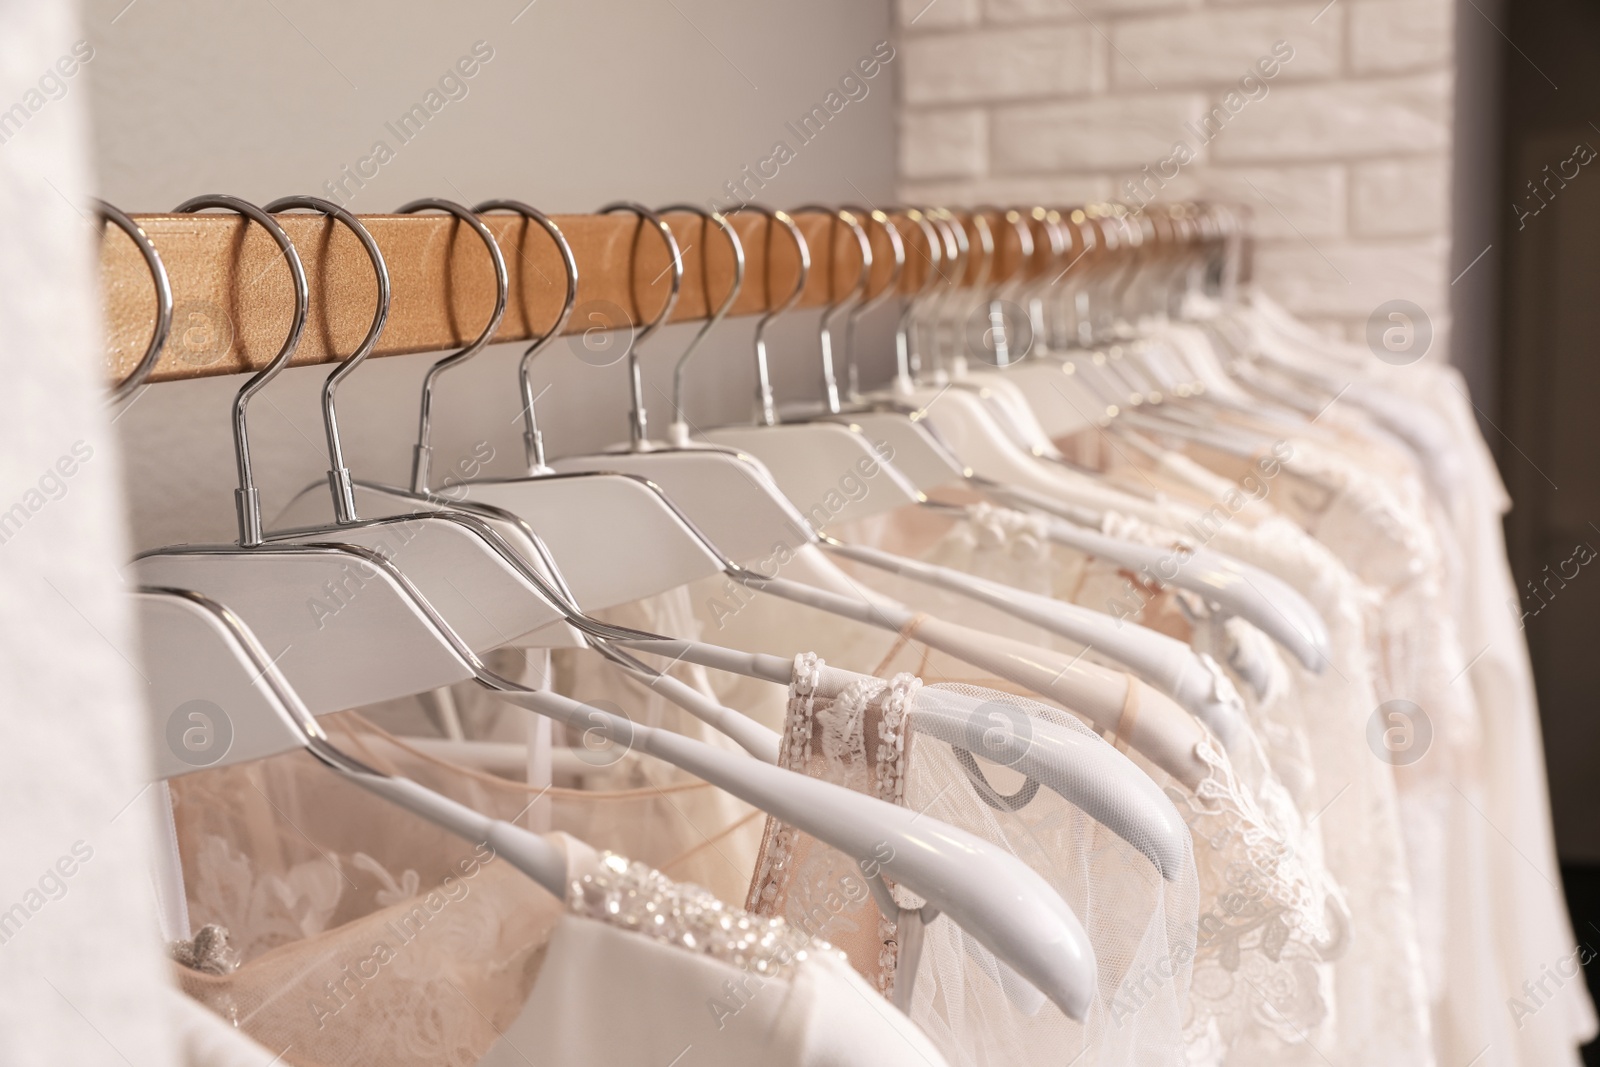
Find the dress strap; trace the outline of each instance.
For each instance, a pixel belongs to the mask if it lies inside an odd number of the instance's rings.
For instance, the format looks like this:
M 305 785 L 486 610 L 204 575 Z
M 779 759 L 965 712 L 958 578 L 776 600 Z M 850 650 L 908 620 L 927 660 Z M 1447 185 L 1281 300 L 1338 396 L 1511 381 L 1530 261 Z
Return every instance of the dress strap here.
M 1140 702 L 1140 686 L 1138 680 L 1130 674 L 1123 673 L 1127 683 L 1123 704 L 1114 734 L 1114 743 L 1118 749 L 1126 754 L 1130 751 L 1132 737 L 1138 717 Z
M 881 677 L 887 673 L 889 666 L 895 658 L 913 639 L 918 628 L 929 616 L 925 613 L 918 612 L 899 631 L 896 641 L 885 654 L 871 674 Z

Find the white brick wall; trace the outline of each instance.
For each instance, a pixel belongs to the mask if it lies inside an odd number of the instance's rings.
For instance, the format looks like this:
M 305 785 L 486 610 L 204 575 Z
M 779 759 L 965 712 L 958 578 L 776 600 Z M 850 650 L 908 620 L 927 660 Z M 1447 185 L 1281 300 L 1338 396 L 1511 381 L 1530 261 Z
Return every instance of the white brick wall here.
M 1259 244 L 1257 280 L 1292 309 L 1329 332 L 1358 337 L 1370 311 L 1391 298 L 1411 299 L 1430 313 L 1439 337 L 1447 332 L 1453 0 L 1096 0 L 899 0 L 902 195 L 909 202 L 951 204 L 990 202 L 1069 204 L 1112 196 L 1130 200 L 1130 180 L 1155 188 L 1148 176 L 1183 141 L 1196 157 L 1160 189 L 1161 198 L 1210 197 L 1242 202 L 1253 210 Z M 1292 59 L 1271 63 L 1278 41 L 1293 49 Z

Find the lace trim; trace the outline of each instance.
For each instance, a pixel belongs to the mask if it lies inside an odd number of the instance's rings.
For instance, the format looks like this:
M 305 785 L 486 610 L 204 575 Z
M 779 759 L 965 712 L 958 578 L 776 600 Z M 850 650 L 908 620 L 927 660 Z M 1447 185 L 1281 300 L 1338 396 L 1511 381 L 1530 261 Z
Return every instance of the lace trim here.
M 906 671 L 891 678 L 881 702 L 882 710 L 878 727 L 879 745 L 877 751 L 877 794 L 880 799 L 900 806 L 904 805 L 905 781 L 908 756 L 907 744 L 909 713 L 913 699 L 923 684 L 920 678 Z
M 794 967 L 813 954 L 834 954 L 842 960 L 845 954 L 789 925 L 783 919 L 758 917 L 728 906 L 702 887 L 677 883 L 654 869 L 607 851 L 600 855 L 600 869 L 570 881 L 567 904 L 575 916 L 599 921 L 696 954 L 709 956 L 763 978 L 790 978 Z
M 1206 739 L 1195 746 L 1195 753 L 1210 771 L 1196 790 L 1190 808 L 1199 816 L 1191 825 L 1191 831 L 1208 836 L 1212 847 L 1230 857 L 1230 869 L 1242 864 L 1252 880 L 1273 903 L 1285 921 L 1318 942 L 1330 939 L 1322 912 L 1321 896 L 1313 887 L 1291 843 L 1273 829 L 1251 792 L 1239 782 L 1228 757 Z
M 799 773 L 810 774 L 891 803 L 904 804 L 910 705 L 923 682 L 911 673 L 900 673 L 887 682 L 869 676 L 851 682 L 819 712 L 817 698 L 824 661 L 814 653 L 802 653 L 795 657 L 779 765 Z M 775 826 L 763 849 L 750 900 L 750 910 L 770 911 L 803 878 L 795 869 L 796 828 L 774 819 Z M 879 948 L 877 983 L 883 996 L 892 998 L 898 955 L 897 924 L 880 914 L 876 915 Z M 874 750 L 869 752 L 867 722 L 874 702 L 879 711 Z M 902 906 L 920 907 L 920 903 L 905 904 L 912 898 L 884 879 Z M 820 748 L 820 765 L 813 762 L 813 737 Z
M 1291 832 L 1278 832 L 1252 791 L 1240 782 L 1227 756 L 1206 740 L 1194 750 L 1210 771 L 1194 794 L 1167 791 L 1184 814 L 1195 840 L 1217 854 L 1203 866 L 1192 993 L 1195 1008 L 1189 1026 L 1192 1037 L 1215 1021 L 1231 1032 L 1246 1019 L 1288 1044 L 1303 1044 L 1306 1034 L 1330 1017 L 1328 963 L 1341 955 L 1345 946 L 1345 915 L 1337 890 L 1325 879 L 1314 881 L 1296 850 L 1303 843 Z
M 824 661 L 814 653 L 806 652 L 795 656 L 778 766 L 804 774 L 811 755 L 815 699 Z M 763 849 L 747 906 L 748 910 L 771 909 L 776 903 L 786 872 L 791 869 L 795 830 L 786 823 L 775 820 L 776 826 Z

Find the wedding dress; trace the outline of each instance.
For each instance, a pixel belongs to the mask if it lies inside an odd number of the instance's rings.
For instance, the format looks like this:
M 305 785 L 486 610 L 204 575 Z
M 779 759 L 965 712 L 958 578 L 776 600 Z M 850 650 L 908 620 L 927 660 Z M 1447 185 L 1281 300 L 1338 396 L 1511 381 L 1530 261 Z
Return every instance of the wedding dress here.
M 1352 575 L 1331 550 L 1275 511 L 1271 503 L 1283 490 L 1275 487 L 1262 499 L 1251 501 L 1224 523 L 1195 524 L 1193 509 L 1169 504 L 1167 522 L 1149 523 L 1128 515 L 1106 514 L 1103 532 L 1166 547 L 1203 544 L 1250 563 L 1288 582 L 1310 601 L 1328 625 L 1332 648 L 1322 671 L 1317 674 L 1286 658 L 1290 689 L 1281 699 L 1256 706 L 1278 722 L 1263 734 L 1279 738 L 1270 748 L 1275 767 L 1300 799 L 1299 810 L 1321 830 L 1330 871 L 1343 888 L 1351 917 L 1351 938 L 1336 967 L 1338 1032 L 1329 1049 L 1343 1052 L 1357 1062 L 1434 1063 L 1432 1028 L 1401 807 L 1390 766 L 1376 758 L 1367 740 L 1368 721 L 1378 706 L 1379 669 L 1372 641 L 1378 595 Z M 1238 484 L 1194 475 L 1195 465 L 1180 455 L 1161 464 L 1161 473 L 1216 501 Z M 1301 759 L 1310 759 L 1302 774 L 1293 769 Z
M 1298 728 L 1254 718 L 1231 748 L 1231 760 L 1210 747 L 1207 762 L 1213 765 L 1213 784 L 1226 781 L 1225 791 L 1302 861 L 1311 894 L 1294 905 L 1306 921 L 1298 924 L 1286 965 L 1252 973 L 1248 966 L 1259 943 L 1246 936 L 1243 956 L 1232 950 L 1199 954 L 1193 996 L 1196 1019 L 1212 1019 L 1217 1035 L 1200 1040 L 1191 1025 L 1191 1052 L 1198 1057 L 1201 1046 L 1217 1048 L 1216 1056 L 1247 1064 L 1264 1055 L 1280 1063 L 1289 1044 L 1311 1063 L 1319 1054 L 1310 1046 L 1327 1042 L 1318 1029 L 1332 1026 L 1331 964 L 1346 950 L 1344 897 L 1325 868 L 1320 834 L 1303 799 L 1279 781 L 1278 768 L 1256 730 L 1260 724 L 1290 735 L 1279 746 L 1301 739 Z M 1080 597 L 1080 603 L 1096 607 L 1105 596 L 1121 597 L 1126 578 L 1115 569 L 1047 539 L 1035 519 L 979 504 L 957 523 L 908 508 L 848 529 L 851 540 L 873 540 L 877 545 L 1037 592 Z M 959 614 L 972 625 L 1049 645 L 1052 639 L 989 607 L 960 603 L 953 594 L 919 589 L 910 581 L 854 567 L 852 575 L 918 607 Z M 1207 623 L 1204 606 L 1171 591 L 1147 598 L 1146 609 L 1168 616 L 1157 624 L 1174 635 L 1191 637 Z M 1201 874 L 1202 905 L 1226 897 L 1227 887 L 1206 874 L 1229 870 L 1228 846 L 1231 833 L 1206 832 L 1195 843 Z M 1199 814 L 1205 803 L 1131 752 L 1140 767 L 1163 784 L 1186 817 Z M 1290 771 L 1302 794 L 1312 777 L 1303 743 L 1295 747 Z M 1251 659 L 1272 655 L 1278 680 L 1265 688 L 1270 699 L 1285 686 L 1283 666 L 1268 648 L 1255 647 Z M 1236 649 L 1244 631 L 1264 637 L 1237 619 L 1224 630 Z M 932 525 L 945 526 L 944 535 L 928 545 Z M 1268 953 L 1283 952 L 1268 940 Z
M 1527 914 L 1527 922 L 1546 931 L 1545 954 L 1560 959 L 1560 939 L 1549 928 L 1565 926 L 1560 896 L 1534 911 L 1491 898 L 1505 864 L 1489 859 L 1498 835 L 1479 769 L 1497 758 L 1483 731 L 1480 687 L 1457 684 L 1494 643 L 1463 640 L 1455 622 L 1473 617 L 1468 605 L 1489 576 L 1505 572 L 1496 511 L 1489 523 L 1499 556 L 1467 566 L 1471 551 L 1457 532 L 1470 522 L 1468 484 L 1498 485 L 1490 466 L 1487 480 L 1466 478 L 1462 456 L 1487 456 L 1468 415 L 1459 448 L 1450 446 L 1447 419 L 1358 378 L 1349 384 L 1351 400 L 1321 409 L 1308 439 L 1296 439 L 1260 513 L 1286 513 L 1338 555 L 1364 586 L 1377 698 L 1422 708 L 1422 726 L 1401 720 L 1402 748 L 1420 728 L 1416 753 L 1392 753 L 1425 972 L 1433 1004 L 1435 1049 L 1440 1063 L 1475 1058 L 1487 1063 L 1571 1061 L 1573 1046 L 1591 1016 L 1580 989 L 1567 990 L 1544 1039 L 1515 1035 L 1517 982 L 1495 979 L 1520 972 L 1502 942 L 1508 915 Z M 1187 456 L 1238 479 L 1247 466 L 1237 458 L 1191 444 L 1187 455 L 1163 453 L 1156 463 L 1156 476 L 1183 482 L 1198 495 L 1220 496 L 1219 480 Z M 1382 367 L 1388 378 L 1408 376 L 1410 389 L 1429 381 L 1428 404 L 1466 406 L 1449 370 Z M 1304 346 L 1328 348 L 1328 342 L 1304 340 L 1300 348 L 1268 333 L 1246 313 L 1259 345 L 1285 362 L 1304 361 Z M 1374 754 L 1384 760 L 1391 716 L 1368 733 Z M 1523 783 L 1518 802 L 1543 812 L 1543 787 Z M 1546 883 L 1534 896 L 1547 895 L 1553 883 L 1523 855 L 1515 864 Z M 1512 745 L 1523 766 L 1542 771 L 1536 752 Z M 1531 840 L 1548 840 L 1548 823 L 1530 826 Z M 1320 355 L 1307 369 L 1326 375 L 1330 358 Z M 1537 955 L 1523 954 L 1524 970 L 1538 970 Z M 1394 705 L 1382 703 L 1371 712 L 1375 721 Z M 1249 424 L 1250 417 L 1224 414 L 1222 420 Z M 1520 652 L 1520 634 L 1504 643 Z
M 1481 722 L 1472 760 L 1450 784 L 1459 795 L 1453 814 L 1480 841 L 1476 853 L 1455 853 L 1437 876 L 1456 890 L 1465 885 L 1480 891 L 1478 929 L 1487 928 L 1499 966 L 1474 972 L 1454 957 L 1443 965 L 1453 983 L 1488 983 L 1472 997 L 1458 995 L 1442 1014 L 1441 1041 L 1452 1041 L 1451 1055 L 1484 1055 L 1485 1063 L 1577 1063 L 1575 1048 L 1595 1034 L 1595 1011 L 1581 982 L 1547 983 L 1530 996 L 1525 984 L 1574 952 L 1574 941 L 1558 883 L 1537 714 L 1526 642 L 1521 631 L 1500 521 L 1510 503 L 1478 428 L 1460 375 L 1451 367 L 1425 362 L 1403 367 L 1376 365 L 1363 353 L 1310 336 L 1270 301 L 1257 295 L 1239 314 L 1258 342 L 1283 360 L 1305 362 L 1308 353 L 1317 352 L 1324 372 L 1331 361 L 1354 378 L 1351 401 L 1411 448 L 1433 494 L 1431 514 L 1449 565 L 1448 618 L 1459 622 L 1464 677 L 1449 688 L 1470 688 Z
M 669 1063 L 693 1046 L 697 1063 L 738 1065 L 755 1061 L 821 1067 L 942 1063 L 937 1052 L 911 1022 L 882 1002 L 831 947 L 780 920 L 750 916 L 700 888 L 559 833 L 551 836 L 568 855 L 568 899 L 556 900 L 481 844 L 475 847 L 382 804 L 297 752 L 263 761 L 193 774 L 174 782 L 174 808 L 191 912 L 203 925 L 194 943 L 177 946 L 179 983 L 190 995 L 293 1065 L 404 1065 Z M 428 760 L 351 713 L 324 719 L 337 743 L 391 769 L 502 813 L 525 794 Z M 608 817 L 624 835 L 641 832 L 632 822 L 651 807 L 646 797 L 622 796 Z M 558 810 L 585 803 L 578 796 L 558 797 Z
M 935 702 L 967 713 L 998 709 L 1000 699 L 1015 716 L 1034 714 L 1020 700 L 973 689 L 926 687 L 910 673 L 884 680 L 829 668 L 812 654 L 796 656 L 781 758 L 785 766 L 918 810 L 1004 845 L 1048 879 L 1082 918 L 1097 957 L 1099 990 L 1084 1023 L 1070 1020 L 948 920 L 937 919 L 914 933 L 881 916 L 865 884 L 874 873 L 786 824 L 770 820 L 749 903 L 752 911 L 787 918 L 791 925 L 811 925 L 848 952 L 855 966 L 903 1003 L 951 1064 L 1160 1064 L 1180 1061 L 1191 968 L 1195 952 L 1196 888 L 1192 858 L 1169 884 L 1143 854 L 1046 788 L 1036 790 L 1024 807 L 985 802 L 948 744 L 915 735 L 916 708 Z M 1096 745 L 1105 743 L 1064 714 L 1058 721 Z M 917 909 L 922 902 L 897 887 L 893 894 L 903 908 Z M 909 997 L 895 982 L 913 981 Z M 981 791 L 996 797 L 985 778 Z

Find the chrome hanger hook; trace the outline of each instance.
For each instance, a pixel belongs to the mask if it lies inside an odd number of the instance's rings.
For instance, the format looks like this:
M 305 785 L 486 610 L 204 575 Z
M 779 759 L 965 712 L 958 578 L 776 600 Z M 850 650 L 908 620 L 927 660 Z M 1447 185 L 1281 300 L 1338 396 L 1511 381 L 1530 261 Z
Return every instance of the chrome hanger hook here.
M 976 235 L 976 247 L 972 254 L 981 256 L 977 269 L 977 274 L 969 288 L 975 296 L 972 302 L 974 307 L 983 302 L 989 303 L 988 313 L 989 327 L 996 346 L 994 353 L 996 363 L 1003 366 L 1010 360 L 1002 314 L 1000 323 L 994 322 L 998 300 L 984 301 L 985 291 L 993 289 L 990 285 L 998 259 L 998 242 L 985 212 L 1000 210 L 987 205 L 970 208 L 969 216 Z M 952 366 L 964 368 L 966 355 L 958 341 Z M 965 223 L 946 210 L 945 215 L 952 230 L 965 230 Z M 956 300 L 965 272 L 944 299 L 945 306 Z M 957 332 L 961 342 L 965 342 L 966 315 L 962 315 L 958 320 Z
M 1028 211 L 1028 216 L 1042 227 L 1043 239 L 1033 241 L 1035 254 L 1043 253 L 1044 259 L 1043 268 L 1035 279 L 1018 290 L 1019 301 L 1023 302 L 1035 341 L 1034 352 L 1040 351 L 1040 346 L 1053 347 L 1056 335 L 1050 317 L 1051 312 L 1058 311 L 1053 291 L 1074 264 L 1069 261 L 1067 268 L 1055 273 L 1055 266 L 1074 246 L 1064 237 L 1062 216 L 1059 211 L 1037 206 Z
M 921 230 L 928 250 L 924 257 L 928 263 L 928 269 L 918 290 L 906 298 L 896 325 L 896 343 L 897 371 L 895 387 L 898 392 L 908 394 L 914 390 L 914 376 L 920 369 L 919 360 L 913 351 L 912 336 L 920 306 L 929 298 L 941 281 L 941 266 L 945 257 L 942 235 L 923 211 L 912 207 L 897 210 Z
M 767 218 L 766 246 L 767 260 L 764 281 L 765 296 L 771 300 L 772 238 L 775 224 L 783 227 L 795 243 L 800 263 L 796 284 L 792 292 L 781 302 L 772 305 L 770 309 L 757 323 L 754 340 L 758 379 L 757 416 L 765 426 L 776 426 L 779 420 L 771 380 L 765 336 L 766 327 L 780 315 L 792 308 L 802 295 L 809 278 L 811 259 L 808 243 L 789 213 L 753 203 L 743 203 L 733 211 L 756 211 Z
M 473 208 L 475 214 L 481 215 L 499 211 L 513 212 L 539 225 L 555 244 L 562 259 L 566 278 L 566 290 L 562 308 L 549 329 L 533 340 L 520 359 L 518 372 L 522 403 L 525 455 L 530 475 L 548 472 L 542 434 L 538 428 L 534 407 L 536 399 L 532 389 L 531 366 L 533 360 L 564 328 L 575 306 L 579 281 L 578 267 L 571 246 L 556 223 L 539 210 L 518 200 L 497 199 L 482 202 Z
M 972 210 L 975 223 L 982 219 L 983 227 L 988 228 L 987 214 L 992 211 L 1010 226 L 1018 244 L 1018 262 L 1015 277 L 989 285 L 999 265 L 1002 245 L 998 237 L 993 237 L 983 277 L 974 287 L 986 304 L 989 335 L 993 338 L 993 362 L 1003 369 L 1017 360 L 1011 345 L 1011 323 L 1007 317 L 1005 301 L 1013 295 L 1020 296 L 1029 285 L 1027 271 L 1035 249 L 1031 228 L 1024 213 L 1018 210 L 982 205 Z M 1032 325 L 1030 316 L 1029 327 L 1031 333 Z
M 482 332 L 464 348 L 435 362 L 428 370 L 423 380 L 419 414 L 418 440 L 414 447 L 411 490 L 416 493 L 428 493 L 431 459 L 431 399 L 436 379 L 445 371 L 459 365 L 482 350 L 498 328 L 507 306 L 509 285 L 507 270 L 502 253 L 491 231 L 467 208 L 454 202 L 437 198 L 424 198 L 409 202 L 398 209 L 397 214 L 411 214 L 429 210 L 449 213 L 474 230 L 488 249 L 496 275 L 496 302 L 492 315 Z
M 929 299 L 928 306 L 931 310 L 933 340 L 930 351 L 932 357 L 931 380 L 940 385 L 944 373 L 943 355 L 944 339 L 944 313 L 962 286 L 973 252 L 965 227 L 947 208 L 929 208 L 926 213 L 937 229 L 943 234 L 946 244 L 946 267 L 940 274 L 942 288 Z M 987 246 L 992 250 L 992 237 Z
M 175 213 L 195 213 L 208 209 L 231 210 L 261 225 L 274 240 L 288 263 L 294 288 L 295 307 L 288 335 L 276 356 L 244 384 L 236 395 L 232 407 L 232 421 L 239 486 L 236 490 L 236 503 L 241 547 L 254 547 L 262 544 L 262 524 L 259 494 L 254 482 L 249 450 L 246 416 L 249 400 L 285 367 L 296 350 L 304 330 L 309 303 L 308 285 L 303 265 L 290 238 L 272 216 L 255 205 L 237 197 L 221 194 L 207 194 L 187 199 L 175 209 Z
M 857 303 L 851 310 L 846 319 L 844 345 L 847 379 L 847 396 L 853 403 L 861 400 L 859 367 L 854 348 L 855 329 L 860 316 L 881 305 L 897 294 L 906 261 L 905 243 L 896 225 L 886 212 L 876 209 L 867 210 L 847 205 L 845 209 L 866 217 L 883 228 L 890 243 L 893 260 L 890 276 L 881 291 L 871 298 Z
M 824 310 L 819 323 L 819 337 L 824 403 L 829 414 L 839 414 L 842 410 L 833 356 L 832 333 L 832 322 L 838 313 L 857 304 L 868 285 L 873 264 L 873 256 L 870 239 L 854 212 L 846 208 L 831 209 L 820 205 L 809 205 L 796 209 L 794 213 L 819 213 L 831 215 L 828 253 L 831 279 L 832 275 L 833 236 L 832 227 L 838 223 L 848 227 L 856 241 L 861 259 L 861 265 L 856 279 L 849 290 L 836 301 L 830 302 Z
M 639 231 L 647 220 L 659 230 L 670 255 L 671 281 L 669 295 L 658 315 L 632 338 L 628 350 L 630 381 L 630 446 L 632 451 L 641 451 L 648 447 L 647 417 L 643 393 L 641 368 L 638 355 L 639 346 L 669 319 L 680 295 L 684 268 L 680 247 L 669 225 L 655 212 L 638 203 L 618 201 L 601 208 L 599 214 L 609 214 L 621 211 L 633 212 L 640 219 Z M 634 306 L 638 306 L 633 274 L 630 269 L 630 293 Z M 636 249 L 638 236 L 636 232 L 634 244 Z
M 687 444 L 687 424 L 684 414 L 684 388 L 688 361 L 712 329 L 718 325 L 731 309 L 742 290 L 746 274 L 746 258 L 742 242 L 733 226 L 721 212 L 686 203 L 672 205 L 659 209 L 659 214 L 688 213 L 700 216 L 704 223 L 714 223 L 728 240 L 734 257 L 734 278 L 727 296 L 702 325 L 679 358 L 674 368 L 672 397 L 674 412 L 671 434 L 675 445 Z M 710 300 L 709 256 L 702 254 L 702 283 L 705 288 L 708 309 Z
M 339 384 L 367 358 L 375 347 L 388 317 L 391 301 L 390 279 L 383 256 L 371 234 L 355 215 L 333 202 L 313 196 L 287 196 L 269 203 L 265 208 L 268 213 L 278 214 L 293 210 L 316 211 L 335 219 L 350 229 L 361 243 L 373 268 L 377 284 L 377 301 L 374 315 L 367 334 L 352 354 L 341 361 L 325 380 L 321 391 L 322 409 L 330 462 L 328 477 L 333 500 L 336 522 L 344 526 L 359 521 L 354 500 L 352 478 L 344 459 L 335 408 L 335 392 Z
M 168 273 L 152 241 L 132 218 L 104 200 L 95 199 L 93 203 L 103 224 L 109 222 L 117 226 L 135 243 L 151 275 L 157 302 L 157 318 L 146 350 L 131 373 L 111 390 L 109 401 L 113 405 L 119 403 L 146 381 L 158 361 L 170 332 L 173 309 L 173 299 Z

